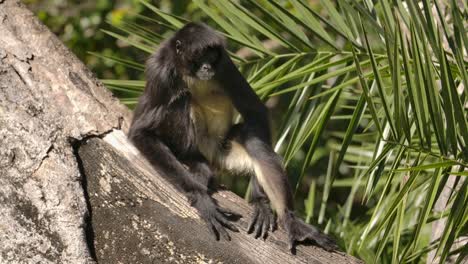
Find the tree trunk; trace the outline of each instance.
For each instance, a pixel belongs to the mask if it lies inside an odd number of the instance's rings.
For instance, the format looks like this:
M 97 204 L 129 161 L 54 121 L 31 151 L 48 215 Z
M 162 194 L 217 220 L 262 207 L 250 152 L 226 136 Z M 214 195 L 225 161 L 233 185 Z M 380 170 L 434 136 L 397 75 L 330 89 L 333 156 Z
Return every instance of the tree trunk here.
M 127 140 L 124 133 L 128 128 L 131 116 L 130 111 L 118 102 L 79 60 L 17 0 L 0 0 L 0 218 L 0 263 L 113 263 L 163 263 L 167 262 L 186 263 L 202 262 L 247 263 L 360 263 L 360 261 L 343 253 L 330 253 L 312 245 L 298 245 L 297 255 L 293 256 L 287 250 L 285 233 L 276 230 L 265 242 L 246 235 L 246 225 L 252 211 L 245 201 L 228 191 L 221 191 L 214 195 L 221 205 L 244 215 L 235 225 L 242 231 L 232 234 L 232 242 L 216 242 L 184 196 L 176 190 L 147 163 Z

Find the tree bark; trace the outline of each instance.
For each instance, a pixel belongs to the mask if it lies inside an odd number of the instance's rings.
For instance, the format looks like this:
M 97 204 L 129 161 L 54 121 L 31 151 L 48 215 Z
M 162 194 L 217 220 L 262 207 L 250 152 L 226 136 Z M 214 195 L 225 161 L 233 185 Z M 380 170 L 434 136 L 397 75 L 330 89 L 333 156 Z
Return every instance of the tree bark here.
M 215 241 L 185 197 L 156 172 L 127 140 L 125 135 L 131 119 L 131 112 L 117 101 L 80 61 L 43 25 L 17 0 L 0 0 L 0 218 L 0 263 L 143 263 L 195 263 L 360 263 L 360 261 L 343 253 L 330 253 L 312 245 L 299 245 L 296 257 L 288 253 L 284 231 L 276 231 L 264 242 L 246 234 L 247 222 L 252 212 L 248 204 L 231 192 L 221 191 L 214 195 L 221 205 L 244 215 L 235 225 L 242 231 L 232 234 L 232 241 Z

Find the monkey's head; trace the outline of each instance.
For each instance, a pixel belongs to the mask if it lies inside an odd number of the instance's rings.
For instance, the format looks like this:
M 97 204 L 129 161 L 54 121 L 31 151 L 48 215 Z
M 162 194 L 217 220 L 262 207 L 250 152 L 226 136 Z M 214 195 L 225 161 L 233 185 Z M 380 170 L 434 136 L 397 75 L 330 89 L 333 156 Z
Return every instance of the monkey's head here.
M 206 25 L 192 22 L 186 25 L 178 31 L 176 33 L 172 39 L 171 44 L 172 48 L 175 50 L 176 58 L 176 64 L 179 71 L 184 75 L 201 80 L 210 80 L 215 74 L 220 61 L 223 55 L 223 50 L 225 46 L 225 40 L 212 29 Z

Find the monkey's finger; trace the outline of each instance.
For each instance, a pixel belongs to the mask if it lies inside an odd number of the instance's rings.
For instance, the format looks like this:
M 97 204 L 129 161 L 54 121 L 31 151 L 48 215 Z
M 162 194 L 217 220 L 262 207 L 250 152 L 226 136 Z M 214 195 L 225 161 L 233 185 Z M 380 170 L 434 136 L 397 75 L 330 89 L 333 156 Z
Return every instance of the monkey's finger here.
M 259 238 L 261 234 L 262 228 L 264 224 L 264 216 L 263 214 L 259 214 L 259 219 L 258 217 L 257 224 L 255 226 L 255 230 L 256 230 L 255 234 L 255 238 Z
M 265 222 L 263 224 L 261 237 L 263 238 L 264 241 L 266 239 L 268 234 L 268 230 L 270 226 L 270 217 L 265 217 Z
M 211 222 L 217 231 L 225 240 L 230 241 L 231 239 L 229 235 L 223 226 L 222 227 L 220 223 L 218 223 L 216 219 L 212 219 Z
M 270 228 L 271 232 L 274 232 L 277 228 L 277 217 L 276 215 L 273 215 L 272 219 L 273 218 L 270 222 Z
M 209 230 L 209 233 L 213 236 L 216 241 L 219 241 L 219 234 L 212 223 L 210 222 L 212 221 L 208 221 L 207 220 L 206 225 Z
M 294 237 L 290 236 L 289 235 L 288 242 L 288 248 L 291 252 L 292 253 L 294 254 L 294 246 L 295 242 Z
M 257 221 L 258 216 L 259 214 L 259 210 L 255 209 L 254 211 L 254 215 L 253 215 L 248 227 L 247 232 L 249 234 L 253 232 L 254 231 L 254 227 Z
M 317 244 L 323 248 L 328 251 L 334 251 L 339 250 L 339 248 L 334 240 L 326 235 L 324 235 L 320 233 L 314 234 L 315 233 L 311 233 L 305 238 L 312 240 L 314 240 Z
M 238 228 L 226 219 L 225 219 L 224 215 L 220 214 L 217 214 L 216 216 L 216 220 L 226 227 L 233 231 L 238 232 L 239 232 Z
M 236 217 L 241 217 L 243 216 L 235 212 L 230 210 L 230 209 L 223 208 L 221 207 L 217 207 L 217 210 L 222 213 L 225 214 L 226 214 Z

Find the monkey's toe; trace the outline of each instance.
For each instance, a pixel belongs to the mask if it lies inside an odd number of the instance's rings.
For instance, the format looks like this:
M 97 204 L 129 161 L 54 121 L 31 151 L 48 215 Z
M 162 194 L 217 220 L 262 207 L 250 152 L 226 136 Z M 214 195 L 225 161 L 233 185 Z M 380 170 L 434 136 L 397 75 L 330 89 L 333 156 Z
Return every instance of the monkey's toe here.
M 235 232 L 239 231 L 235 225 L 230 221 L 234 218 L 238 219 L 239 215 L 227 209 L 219 207 L 215 201 L 209 196 L 205 194 L 199 194 L 192 197 L 192 204 L 198 211 L 200 216 L 204 220 L 208 227 L 211 233 L 217 241 L 222 238 L 228 241 L 232 239 L 226 229 L 229 229 Z
M 261 238 L 266 239 L 268 235 L 268 231 L 273 232 L 276 228 L 276 218 L 271 209 L 266 201 L 258 201 L 254 203 L 254 213 L 247 229 L 247 233 L 254 233 L 255 238 Z
M 294 215 L 290 214 L 285 221 L 285 228 L 288 235 L 288 246 L 290 250 L 294 255 L 295 251 L 295 242 L 313 242 L 322 248 L 328 251 L 335 251 L 339 250 L 339 248 L 334 240 L 329 236 L 323 233 L 315 227 L 311 225 L 306 224 L 301 220 L 296 218 Z

